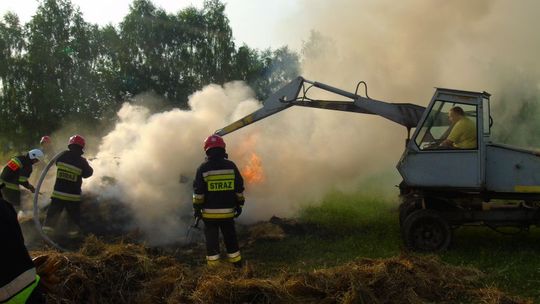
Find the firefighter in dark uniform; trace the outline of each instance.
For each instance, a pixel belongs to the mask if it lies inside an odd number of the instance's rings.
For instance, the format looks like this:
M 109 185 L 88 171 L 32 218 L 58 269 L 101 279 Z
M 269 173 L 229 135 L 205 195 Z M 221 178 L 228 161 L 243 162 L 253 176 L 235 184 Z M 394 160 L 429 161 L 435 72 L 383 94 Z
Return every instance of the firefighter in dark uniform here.
M 21 209 L 21 193 L 19 187 L 21 185 L 33 193 L 35 192 L 34 186 L 30 184 L 28 180 L 32 172 L 32 166 L 45 156 L 42 151 L 38 149 L 34 149 L 23 155 L 22 155 L 11 158 L 3 169 L 0 175 L 0 184 L 4 185 L 1 191 L 3 198 L 12 204 L 17 209 Z
M 45 223 L 43 227 L 43 231 L 48 234 L 52 234 L 61 213 L 65 207 L 69 216 L 71 227 L 68 232 L 68 237 L 78 237 L 80 229 L 80 215 L 81 193 L 82 178 L 88 178 L 93 174 L 93 170 L 88 163 L 86 159 L 82 156 L 85 145 L 85 139 L 79 135 L 75 135 L 69 138 L 68 148 L 56 161 L 57 173 L 53 192 L 51 196 L 51 204 L 49 207 Z
M 197 171 L 193 185 L 194 190 L 193 201 L 194 215 L 203 219 L 205 226 L 204 230 L 205 234 L 207 251 L 207 262 L 208 266 L 218 265 L 220 258 L 219 233 L 221 229 L 227 253 L 227 261 L 239 268 L 242 264 L 235 228 L 234 218 L 241 214 L 244 203 L 243 191 L 244 191 L 243 179 L 237 167 L 232 161 L 228 160 L 223 139 L 217 135 L 212 135 L 205 140 L 204 147 L 207 157 L 205 162 L 201 164 Z
M 17 215 L 14 207 L 0 196 L 0 243 L 2 247 L 0 255 L 0 303 L 25 303 L 29 304 L 36 303 L 46 303 L 39 286 L 40 277 L 36 274 L 36 269 L 25 246 L 22 232 L 17 219 Z M 0 185 L 0 187 L 5 187 L 5 185 Z
M 55 156 L 54 153 L 53 149 L 52 140 L 50 136 L 46 135 L 40 139 L 40 143 L 41 149 L 48 160 Z
M 54 156 L 52 141 L 50 136 L 44 135 L 46 136 L 41 137 L 40 142 L 40 150 L 43 152 L 44 156 L 40 161 L 35 167 L 35 171 L 39 174 L 34 174 L 34 177 L 31 179 L 33 183 L 37 184 L 39 180 L 41 172 L 43 171 L 49 162 Z

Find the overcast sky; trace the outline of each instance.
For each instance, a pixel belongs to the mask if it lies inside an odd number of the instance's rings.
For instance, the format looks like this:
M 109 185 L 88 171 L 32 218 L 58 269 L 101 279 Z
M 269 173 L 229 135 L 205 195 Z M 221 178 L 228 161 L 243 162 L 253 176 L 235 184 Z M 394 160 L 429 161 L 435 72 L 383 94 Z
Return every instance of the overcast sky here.
M 301 44 L 301 39 L 295 39 L 285 26 L 286 20 L 291 20 L 299 12 L 298 0 L 223 0 L 227 4 L 226 13 L 229 18 L 237 46 L 245 43 L 251 47 L 262 49 L 270 47 L 275 49 L 284 45 L 289 45 L 297 50 Z M 87 22 L 103 25 L 109 23 L 118 24 L 127 13 L 132 0 L 70 0 L 74 5 L 79 6 Z M 20 18 L 23 23 L 27 22 L 34 15 L 38 5 L 38 0 L 0 0 L 0 15 L 4 15 L 8 11 L 14 11 Z M 170 13 L 174 13 L 190 5 L 202 7 L 203 0 L 151 0 L 154 4 Z

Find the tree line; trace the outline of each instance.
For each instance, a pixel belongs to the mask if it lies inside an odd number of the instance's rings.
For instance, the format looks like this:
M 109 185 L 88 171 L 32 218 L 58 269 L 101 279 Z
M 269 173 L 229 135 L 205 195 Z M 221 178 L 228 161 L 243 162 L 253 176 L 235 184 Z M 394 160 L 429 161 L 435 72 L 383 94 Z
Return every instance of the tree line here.
M 70 121 L 90 124 L 114 120 L 116 112 L 122 102 L 131 96 L 144 92 L 154 92 L 165 99 L 168 107 L 188 108 L 187 97 L 195 91 L 210 83 L 223 83 L 234 80 L 245 80 L 255 91 L 258 98 L 262 99 L 298 74 L 300 56 L 287 48 L 260 50 L 244 45 L 237 47 L 233 40 L 233 35 L 225 10 L 225 4 L 218 0 L 206 0 L 202 8 L 189 7 L 172 14 L 158 8 L 149 0 L 134 0 L 130 6 L 129 12 L 118 25 L 99 26 L 85 21 L 80 10 L 68 0 L 41 0 L 36 13 L 28 23 L 22 24 L 15 13 L 6 13 L 0 22 L 0 151 L 17 150 L 35 143 L 40 136 L 51 133 Z

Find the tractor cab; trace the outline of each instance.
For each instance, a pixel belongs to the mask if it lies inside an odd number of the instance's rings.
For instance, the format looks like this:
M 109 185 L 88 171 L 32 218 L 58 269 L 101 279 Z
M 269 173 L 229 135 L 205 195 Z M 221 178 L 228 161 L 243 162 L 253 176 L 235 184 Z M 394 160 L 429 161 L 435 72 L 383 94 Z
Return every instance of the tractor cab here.
M 489 94 L 485 92 L 473 92 L 438 88 L 423 115 L 411 139 L 408 143 L 405 151 L 397 167 L 407 185 L 415 187 L 457 188 L 480 190 L 485 183 L 485 143 L 489 141 L 490 130 L 489 107 Z

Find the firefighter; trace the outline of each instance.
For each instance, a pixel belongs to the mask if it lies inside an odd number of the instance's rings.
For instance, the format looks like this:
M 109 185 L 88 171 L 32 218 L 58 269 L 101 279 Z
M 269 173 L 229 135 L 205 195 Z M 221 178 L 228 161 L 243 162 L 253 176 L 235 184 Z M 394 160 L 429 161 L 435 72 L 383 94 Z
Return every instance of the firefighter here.
M 47 135 L 46 135 L 42 137 L 40 141 L 41 150 L 42 150 L 45 156 L 45 163 L 46 163 L 55 156 L 54 150 L 51 137 Z
M 79 235 L 80 227 L 80 215 L 81 193 L 82 178 L 88 178 L 93 174 L 93 170 L 88 163 L 86 159 L 82 156 L 85 145 L 85 139 L 79 135 L 74 135 L 69 139 L 68 148 L 56 161 L 57 173 L 53 192 L 51 196 L 51 204 L 49 207 L 45 223 L 43 227 L 43 231 L 48 234 L 52 234 L 61 213 L 65 207 L 69 216 L 70 224 L 70 228 L 68 232 L 68 236 L 74 238 Z
M 46 135 L 41 138 L 40 143 L 42 150 L 44 153 L 45 154 L 50 154 L 49 152 L 51 151 L 52 147 L 52 141 L 50 136 Z
M 44 157 L 43 152 L 38 149 L 34 149 L 23 155 L 21 155 L 11 158 L 3 169 L 0 175 L 0 184 L 4 185 L 1 191 L 3 198 L 12 204 L 17 209 L 21 209 L 21 193 L 19 187 L 21 185 L 33 193 L 35 192 L 34 186 L 30 184 L 28 180 L 32 172 L 32 166 Z
M 44 136 L 40 138 L 40 150 L 43 152 L 44 156 L 39 163 L 36 164 L 35 171 L 39 173 L 33 175 L 35 176 L 31 179 L 33 183 L 37 184 L 39 180 L 40 176 L 40 174 L 45 168 L 49 162 L 52 157 L 54 157 L 54 155 L 51 137 L 47 135 Z
M 22 232 L 17 219 L 17 215 L 14 207 L 0 196 L 0 232 L 0 243 L 2 244 L 0 264 L 0 303 L 46 303 L 39 285 L 40 277 L 36 274 L 36 269 L 25 246 Z M 0 187 L 5 187 L 5 185 L 0 185 Z
M 206 161 L 201 164 L 197 170 L 193 186 L 194 190 L 193 199 L 194 216 L 203 219 L 205 226 L 204 230 L 206 239 L 207 255 L 206 259 L 209 266 L 213 266 L 220 263 L 219 230 L 222 233 L 227 253 L 227 261 L 239 268 L 242 264 L 235 228 L 234 218 L 241 214 L 244 203 L 244 190 L 243 179 L 236 165 L 231 161 L 227 159 L 224 140 L 219 135 L 211 135 L 204 142 L 204 149 L 207 155 Z

